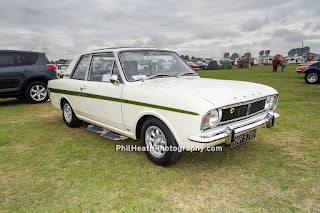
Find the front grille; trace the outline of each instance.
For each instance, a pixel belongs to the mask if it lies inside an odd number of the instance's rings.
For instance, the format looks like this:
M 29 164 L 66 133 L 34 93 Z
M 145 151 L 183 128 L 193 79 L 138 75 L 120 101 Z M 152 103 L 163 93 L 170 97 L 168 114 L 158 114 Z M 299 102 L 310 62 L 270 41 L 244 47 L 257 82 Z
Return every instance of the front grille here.
M 253 103 L 251 103 L 251 105 L 250 109 L 249 114 L 252 114 L 260 111 L 264 109 L 265 105 L 265 101 L 267 100 L 261 100 Z
M 222 109 L 222 117 L 221 122 L 225 122 L 236 119 L 254 114 L 260 111 L 264 110 L 266 100 L 264 99 L 265 100 L 260 100 L 252 103 L 244 104 L 239 106 L 231 107 L 224 109 Z

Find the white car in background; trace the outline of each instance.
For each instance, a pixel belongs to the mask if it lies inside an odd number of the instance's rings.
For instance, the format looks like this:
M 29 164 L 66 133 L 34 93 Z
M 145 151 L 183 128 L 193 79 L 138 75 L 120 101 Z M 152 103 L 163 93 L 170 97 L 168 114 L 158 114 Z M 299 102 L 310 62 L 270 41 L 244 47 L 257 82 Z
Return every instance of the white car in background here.
M 63 77 L 65 73 L 69 66 L 69 64 L 56 64 L 55 66 L 56 68 L 57 76 L 61 78 Z
M 68 70 L 70 77 L 49 81 L 50 96 L 52 104 L 63 111 L 64 122 L 70 127 L 79 127 L 82 120 L 108 130 L 113 134 L 109 137 L 125 136 L 136 140 L 141 138 L 146 155 L 153 163 L 163 166 L 169 166 L 177 162 L 182 156 L 182 150 L 201 150 L 223 144 L 230 145 L 232 148 L 255 137 L 257 129 L 261 127 L 273 127 L 275 118 L 280 116 L 273 111 L 276 107 L 278 99 L 278 92 L 271 87 L 259 84 L 246 82 L 201 78 L 174 52 L 163 50 L 144 48 L 114 48 L 88 52 L 77 56 L 72 62 Z M 147 69 L 138 71 L 138 64 L 148 64 Z

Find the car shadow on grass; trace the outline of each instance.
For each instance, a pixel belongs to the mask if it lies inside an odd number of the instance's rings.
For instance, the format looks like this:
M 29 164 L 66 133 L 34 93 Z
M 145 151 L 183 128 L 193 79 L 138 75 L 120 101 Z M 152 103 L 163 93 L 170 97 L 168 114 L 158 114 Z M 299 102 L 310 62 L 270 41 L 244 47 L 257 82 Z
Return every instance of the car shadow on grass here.
M 26 100 L 20 99 L 11 98 L 7 98 L 5 99 L 0 99 L 0 106 L 11 106 L 15 105 L 28 104 Z

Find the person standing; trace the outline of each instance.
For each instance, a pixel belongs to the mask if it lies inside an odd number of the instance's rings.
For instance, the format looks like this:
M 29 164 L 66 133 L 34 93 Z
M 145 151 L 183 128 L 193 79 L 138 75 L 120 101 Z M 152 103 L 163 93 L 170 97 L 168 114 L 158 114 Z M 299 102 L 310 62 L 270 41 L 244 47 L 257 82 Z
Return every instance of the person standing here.
M 282 72 L 284 72 L 284 68 L 286 68 L 286 66 L 284 62 L 282 62 L 281 65 Z
M 279 60 L 276 56 L 273 60 L 272 64 L 273 66 L 273 72 L 277 72 L 277 68 L 279 64 Z

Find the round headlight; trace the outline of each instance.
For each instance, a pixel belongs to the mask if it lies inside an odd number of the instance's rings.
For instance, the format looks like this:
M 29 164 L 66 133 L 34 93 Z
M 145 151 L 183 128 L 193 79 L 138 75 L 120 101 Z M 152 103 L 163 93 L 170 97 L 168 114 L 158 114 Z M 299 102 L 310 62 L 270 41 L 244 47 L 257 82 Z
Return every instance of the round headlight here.
M 273 98 L 274 100 L 273 96 L 270 96 L 266 99 L 265 104 L 265 110 L 268 110 L 272 107 L 273 103 Z
M 213 128 L 218 125 L 218 124 L 220 120 L 219 111 L 216 109 L 212 109 L 214 110 L 210 110 L 204 117 L 203 124 L 203 128 L 201 129 L 205 130 L 211 128 Z

